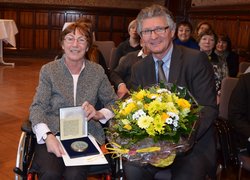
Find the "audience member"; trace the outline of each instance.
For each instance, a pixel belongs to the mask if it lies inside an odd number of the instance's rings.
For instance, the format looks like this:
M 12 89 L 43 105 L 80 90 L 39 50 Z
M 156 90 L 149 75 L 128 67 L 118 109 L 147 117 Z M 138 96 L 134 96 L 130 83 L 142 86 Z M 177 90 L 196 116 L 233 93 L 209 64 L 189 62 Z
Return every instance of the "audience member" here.
M 223 77 L 229 76 L 232 77 L 236 77 L 238 73 L 239 67 L 239 55 L 232 51 L 231 42 L 231 41 L 228 35 L 224 34 L 219 34 L 218 36 L 218 40 L 216 45 L 215 54 L 217 54 L 220 63 L 222 67 Z
M 140 38 L 138 34 L 137 33 L 136 28 L 137 30 L 137 25 L 136 20 L 134 20 L 130 22 L 128 28 L 129 38 L 126 40 L 120 43 L 117 48 L 115 56 L 114 61 L 112 64 L 112 67 L 110 67 L 111 70 L 115 69 L 118 64 L 119 64 L 120 58 L 130 52 L 139 50 L 141 49 L 140 42 Z
M 37 143 L 35 149 L 35 154 L 33 162 L 37 172 L 39 179 L 62 179 L 66 180 L 71 179 L 87 179 L 88 170 L 89 166 L 65 166 L 61 156 L 65 153 L 58 140 L 55 136 L 59 131 L 59 109 L 64 107 L 81 106 L 85 110 L 88 121 L 88 132 L 94 136 L 100 144 L 105 143 L 105 136 L 100 122 L 105 122 L 114 116 L 112 111 L 112 107 L 117 97 L 102 67 L 97 64 L 87 60 L 85 57 L 86 53 L 92 44 L 92 32 L 88 26 L 84 23 L 74 22 L 68 26 L 62 31 L 60 40 L 62 49 L 64 50 L 64 54 L 60 59 L 51 62 L 41 67 L 39 83 L 32 103 L 30 109 L 30 120 L 32 124 L 32 129 L 36 136 Z M 94 107 L 98 99 L 101 101 L 105 108 L 97 111 Z
M 228 118 L 233 127 L 233 129 L 236 133 L 237 136 L 236 141 L 238 147 L 243 148 L 250 147 L 250 143 L 248 140 L 250 137 L 250 73 L 246 73 L 241 75 L 237 84 L 231 95 L 229 103 L 228 112 Z M 249 151 L 250 153 L 250 149 L 248 149 Z
M 181 21 L 181 22 L 177 24 L 176 33 L 174 41 L 175 44 L 184 46 L 195 49 L 199 49 L 199 47 L 195 39 L 191 36 L 192 34 L 193 29 L 191 23 L 187 21 Z
M 172 179 L 176 180 L 197 179 L 206 179 L 207 174 L 212 178 L 214 178 L 216 170 L 216 147 L 213 123 L 217 116 L 218 111 L 216 104 L 216 99 L 215 84 L 213 76 L 213 68 L 205 54 L 195 50 L 181 46 L 173 45 L 172 39 L 175 33 L 175 24 L 170 12 L 165 7 L 158 5 L 152 5 L 141 10 L 137 17 L 138 25 L 137 30 L 149 50 L 153 54 L 150 54 L 132 67 L 132 73 L 131 77 L 132 87 L 136 89 L 140 86 L 143 88 L 147 87 L 158 82 L 158 70 L 157 61 L 159 60 L 164 62 L 163 66 L 166 78 L 169 83 L 173 83 L 182 86 L 187 87 L 196 99 L 199 104 L 203 106 L 200 118 L 200 122 L 195 139 L 195 143 L 192 149 L 185 155 L 176 157 L 172 165 L 166 168 L 157 168 L 149 164 L 141 166 L 132 162 L 126 162 L 124 165 L 124 169 L 127 180 L 133 180 L 137 179 L 144 180 L 153 180 L 155 175 L 160 171 L 167 169 L 171 169 Z
M 212 25 L 208 22 L 206 21 L 202 21 L 198 23 L 195 30 L 194 35 L 195 39 L 197 39 L 199 37 L 200 33 L 207 30 L 211 30 L 212 29 Z
M 213 65 L 214 71 L 214 76 L 216 84 L 216 90 L 218 95 L 217 99 L 217 103 L 219 103 L 219 97 L 221 85 L 221 82 L 224 77 L 223 70 L 222 72 L 222 67 L 219 61 L 218 56 L 214 53 L 215 45 L 217 41 L 217 36 L 213 30 L 202 31 L 198 38 L 198 43 L 200 47 L 200 51 L 206 53 L 209 59 L 209 62 Z
M 145 57 L 149 54 L 149 51 L 142 40 L 139 41 L 141 42 L 140 44 L 142 48 L 141 50 L 136 50 L 138 51 L 131 52 L 121 58 L 118 66 L 112 71 L 111 70 L 111 74 L 110 78 L 113 85 L 114 83 L 115 89 L 117 89 L 117 94 L 119 98 L 121 98 L 128 94 L 131 87 L 130 76 L 131 78 L 131 70 L 133 65 L 140 60 Z

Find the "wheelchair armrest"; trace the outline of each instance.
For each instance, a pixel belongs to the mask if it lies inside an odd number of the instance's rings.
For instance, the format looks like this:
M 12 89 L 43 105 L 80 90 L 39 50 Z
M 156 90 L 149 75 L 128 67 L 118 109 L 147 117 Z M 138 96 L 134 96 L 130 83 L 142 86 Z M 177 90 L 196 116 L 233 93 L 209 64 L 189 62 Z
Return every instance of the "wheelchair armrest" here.
M 29 120 L 25 120 L 27 121 L 24 121 L 21 127 L 21 129 L 22 131 L 27 133 L 28 134 L 33 134 L 33 132 L 31 126 L 31 122 Z

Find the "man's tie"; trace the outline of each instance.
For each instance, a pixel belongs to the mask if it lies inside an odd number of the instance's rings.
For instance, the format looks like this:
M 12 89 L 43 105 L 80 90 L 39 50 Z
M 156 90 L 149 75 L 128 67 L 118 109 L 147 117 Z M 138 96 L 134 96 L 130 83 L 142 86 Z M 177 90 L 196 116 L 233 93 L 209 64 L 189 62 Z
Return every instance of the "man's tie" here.
M 161 83 L 166 83 L 167 81 L 163 70 L 163 66 L 164 62 L 161 60 L 157 60 L 158 66 L 158 83 L 163 82 Z

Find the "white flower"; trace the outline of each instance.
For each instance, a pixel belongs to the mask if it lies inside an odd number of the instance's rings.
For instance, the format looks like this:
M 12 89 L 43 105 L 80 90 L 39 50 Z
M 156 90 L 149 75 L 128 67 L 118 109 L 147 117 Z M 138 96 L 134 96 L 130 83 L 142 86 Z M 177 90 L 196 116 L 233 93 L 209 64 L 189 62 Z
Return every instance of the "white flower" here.
M 122 108 L 124 108 L 129 104 L 133 102 L 133 100 L 134 99 L 130 98 L 128 99 L 124 102 L 122 104 Z
M 173 120 L 178 121 L 179 120 L 179 116 L 176 114 L 172 112 L 167 112 L 167 113 Z
M 136 119 L 137 120 L 141 117 L 147 116 L 146 115 L 146 113 L 141 109 L 137 111 L 132 115 L 132 119 L 135 120 Z
M 175 128 L 178 127 L 178 121 L 175 121 L 174 119 L 173 124 L 173 125 Z
M 156 100 L 160 102 L 162 102 L 162 97 L 157 97 Z
M 171 118 L 167 118 L 166 121 L 167 124 L 172 124 L 173 123 L 173 119 Z
M 140 101 L 138 101 L 137 104 L 139 106 L 143 106 L 143 103 Z
M 168 89 L 162 88 L 163 89 L 159 89 L 158 88 L 157 93 L 161 94 L 159 93 L 166 93 L 164 92 L 171 94 L 171 93 Z
M 152 95 L 151 98 L 152 99 L 156 99 L 158 97 L 156 95 Z
M 128 104 L 133 102 L 133 100 L 134 99 L 130 98 L 126 100 L 127 105 Z

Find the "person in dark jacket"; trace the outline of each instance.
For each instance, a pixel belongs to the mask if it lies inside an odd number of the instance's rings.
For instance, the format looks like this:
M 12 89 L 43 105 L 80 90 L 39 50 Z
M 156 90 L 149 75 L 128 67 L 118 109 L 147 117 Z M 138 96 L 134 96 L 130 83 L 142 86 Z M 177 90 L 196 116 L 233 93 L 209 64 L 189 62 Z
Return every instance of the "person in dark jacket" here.
M 218 40 L 216 45 L 215 54 L 218 56 L 219 60 L 223 66 L 222 68 L 224 73 L 224 77 L 228 76 L 231 77 L 236 77 L 238 73 L 239 67 L 239 55 L 232 51 L 231 42 L 231 41 L 228 35 L 224 34 L 219 34 L 218 36 Z
M 111 70 L 115 69 L 118 65 L 121 57 L 122 57 L 128 53 L 131 52 L 136 51 L 141 49 L 140 42 L 140 38 L 137 32 L 136 20 L 134 20 L 130 22 L 128 28 L 129 38 L 119 44 L 117 48 L 114 60 L 111 67 L 110 68 Z
M 204 180 L 208 174 L 212 178 L 214 178 L 216 170 L 216 150 L 215 131 L 213 123 L 217 116 L 218 112 L 216 104 L 216 97 L 215 84 L 213 76 L 213 66 L 209 63 L 208 58 L 204 53 L 186 47 L 174 45 L 172 39 L 174 37 L 175 29 L 175 23 L 173 20 L 172 14 L 165 7 L 158 5 L 152 5 L 141 10 L 137 17 L 138 23 L 137 30 L 149 50 L 152 53 L 132 66 L 131 83 L 133 89 L 144 88 L 157 83 L 159 79 L 158 61 L 163 61 L 163 69 L 165 77 L 168 83 L 173 83 L 177 85 L 187 87 L 199 104 L 203 106 L 199 125 L 193 148 L 187 153 L 185 155 L 176 157 L 176 158 L 171 166 L 164 168 L 158 168 L 149 164 L 145 165 L 141 165 L 131 162 L 126 162 L 124 165 L 124 169 L 127 180 L 153 180 L 162 170 L 170 170 L 171 172 L 172 179 L 177 180 L 184 180 L 188 179 L 197 180 Z M 164 172 L 161 179 L 166 179 L 167 175 L 169 175 Z
M 177 26 L 175 36 L 174 42 L 175 44 L 184 46 L 190 48 L 199 50 L 199 48 L 198 44 L 194 38 L 192 37 L 192 33 L 193 29 L 191 23 L 187 21 L 181 21 L 181 22 L 177 24 Z

